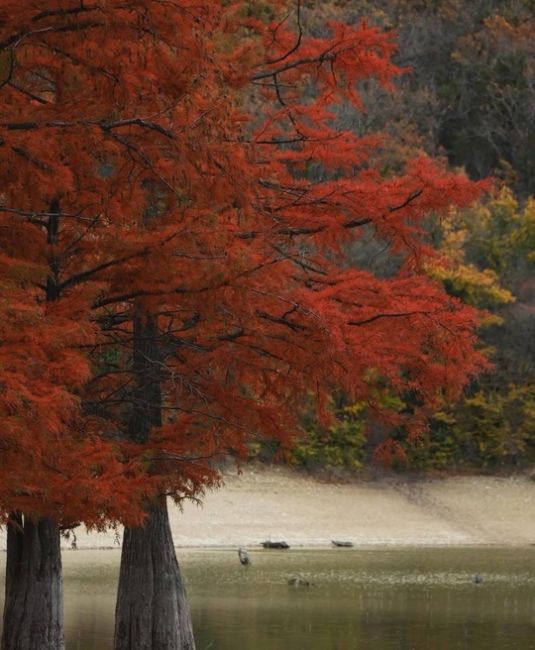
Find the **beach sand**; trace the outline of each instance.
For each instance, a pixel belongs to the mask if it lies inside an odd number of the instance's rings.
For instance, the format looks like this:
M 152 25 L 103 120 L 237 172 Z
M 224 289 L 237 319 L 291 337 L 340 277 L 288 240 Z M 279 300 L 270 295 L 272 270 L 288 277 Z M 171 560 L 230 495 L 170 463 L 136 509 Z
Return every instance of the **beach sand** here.
M 397 477 L 355 482 L 326 482 L 288 468 L 253 465 L 245 468 L 241 474 L 231 471 L 225 474 L 225 484 L 220 490 L 207 493 L 202 506 L 186 502 L 182 512 L 174 505 L 170 506 L 171 523 L 175 544 L 182 547 L 239 546 L 254 546 L 265 540 L 283 540 L 292 546 L 312 547 L 330 545 L 332 539 L 353 542 L 354 546 L 388 545 L 526 545 L 535 543 L 535 481 L 525 476 L 503 478 L 475 476 L 427 480 L 411 480 Z M 88 533 L 81 527 L 76 530 L 76 548 L 117 548 L 122 532 Z M 5 548 L 5 530 L 0 539 L 0 548 Z M 70 548 L 72 540 L 64 540 L 64 548 Z

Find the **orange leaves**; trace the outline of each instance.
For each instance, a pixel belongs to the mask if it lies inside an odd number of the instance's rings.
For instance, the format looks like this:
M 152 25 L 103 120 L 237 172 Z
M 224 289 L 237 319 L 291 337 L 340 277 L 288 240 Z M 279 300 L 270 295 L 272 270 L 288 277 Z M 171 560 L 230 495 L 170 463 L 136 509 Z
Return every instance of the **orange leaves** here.
M 0 441 L 9 450 L 0 463 L 0 507 L 27 507 L 62 520 L 80 518 L 97 527 L 109 521 L 139 522 L 145 499 L 156 494 L 191 497 L 217 481 L 212 459 L 224 454 L 243 458 L 249 441 L 263 435 L 290 445 L 303 401 L 312 389 L 320 406 L 335 387 L 380 407 L 385 391 L 414 391 L 424 411 L 442 390 L 458 391 L 483 363 L 473 348 L 474 314 L 421 276 L 420 261 L 428 252 L 422 225 L 430 213 L 469 203 L 482 188 L 421 158 L 396 175 L 381 170 L 377 149 L 387 144 L 378 136 L 361 137 L 344 119 L 343 107 L 359 112 L 358 84 L 373 77 L 385 86 L 400 70 L 389 61 L 395 47 L 392 37 L 366 25 L 331 25 L 329 37 L 319 38 L 292 28 L 279 1 L 269 8 L 282 14 L 274 24 L 244 18 L 239 3 L 133 2 L 100 2 L 65 16 L 61 2 L 36 2 L 0 26 L 0 40 L 17 39 L 30 23 L 42 24 L 45 30 L 25 35 L 18 47 L 14 72 L 23 91 L 0 87 L 3 104 L 0 225 L 1 261 L 0 318 L 0 409 L 6 422 Z M 373 273 L 375 255 L 392 256 L 393 264 L 381 278 Z M 127 440 L 138 419 L 149 416 L 151 424 L 137 442 Z

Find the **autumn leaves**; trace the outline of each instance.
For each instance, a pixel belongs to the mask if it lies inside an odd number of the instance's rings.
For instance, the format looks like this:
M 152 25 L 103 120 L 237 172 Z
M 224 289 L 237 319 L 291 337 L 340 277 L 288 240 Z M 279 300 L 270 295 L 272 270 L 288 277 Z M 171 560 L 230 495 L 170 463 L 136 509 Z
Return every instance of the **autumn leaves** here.
M 394 416 L 417 430 L 439 390 L 458 391 L 483 362 L 472 346 L 476 316 L 424 275 L 425 245 L 420 224 L 429 213 L 469 204 L 482 189 L 463 176 L 448 173 L 424 157 L 412 162 L 398 175 L 383 174 L 373 158 L 378 138 L 362 138 L 336 124 L 336 106 L 348 101 L 359 111 L 358 81 L 374 76 L 386 85 L 397 69 L 390 61 L 393 39 L 366 25 L 332 25 L 328 38 L 304 33 L 299 4 L 293 18 L 268 23 L 250 16 L 241 3 L 174 3 L 135 1 L 69 5 L 39 1 L 28 6 L 4 1 L 0 40 L 12 47 L 0 62 L 1 102 L 0 220 L 2 341 L 0 500 L 5 521 L 52 521 L 57 543 L 59 526 L 81 521 L 93 527 L 120 521 L 130 526 L 121 579 L 116 647 L 121 648 L 143 619 L 144 648 L 191 647 L 192 639 L 175 631 L 184 624 L 182 589 L 166 525 L 165 497 L 196 497 L 219 480 L 214 460 L 223 455 L 246 456 L 248 442 L 259 434 L 290 445 L 302 404 L 311 391 L 320 410 L 335 387 L 382 410 L 381 391 L 413 391 L 414 413 Z M 177 602 L 174 613 L 161 607 L 162 591 L 148 603 L 141 599 L 134 572 L 150 559 L 140 551 L 144 524 L 155 527 L 172 579 L 165 587 L 165 602 Z M 402 261 L 393 277 L 380 278 L 348 257 L 348 243 L 371 231 Z M 4 649 L 35 647 L 19 637 L 10 613 L 5 620 Z M 55 612 L 27 614 L 26 628 L 59 625 Z M 16 595 L 5 612 L 16 612 Z M 157 574 L 157 548 L 150 560 Z

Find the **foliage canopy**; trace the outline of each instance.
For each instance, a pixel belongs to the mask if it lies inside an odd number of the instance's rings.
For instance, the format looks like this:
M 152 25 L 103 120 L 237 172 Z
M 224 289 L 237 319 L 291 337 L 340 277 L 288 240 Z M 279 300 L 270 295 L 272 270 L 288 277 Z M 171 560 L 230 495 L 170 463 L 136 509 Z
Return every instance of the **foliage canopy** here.
M 476 313 L 426 275 L 423 262 L 429 253 L 423 223 L 428 213 L 469 206 L 483 188 L 463 175 L 450 173 L 425 156 L 413 158 L 395 172 L 384 173 L 374 156 L 381 138 L 337 128 L 334 107 L 346 102 L 361 110 L 357 83 L 372 78 L 386 88 L 400 71 L 390 60 L 396 49 L 392 36 L 362 22 L 352 26 L 332 22 L 325 37 L 306 34 L 298 11 L 287 16 L 284 2 L 271 3 L 272 23 L 248 14 L 241 2 L 96 1 L 84 3 L 36 0 L 30 3 L 3 1 L 0 40 L 2 76 L 0 241 L 2 336 L 0 503 L 4 518 L 13 510 L 99 526 L 110 520 L 139 521 L 146 498 L 156 494 L 193 495 L 218 478 L 212 460 L 219 454 L 245 455 L 248 441 L 258 433 L 288 443 L 304 399 L 312 389 L 322 411 L 333 389 L 343 389 L 350 400 L 363 400 L 389 421 L 405 424 L 415 436 L 441 393 L 453 396 L 486 364 L 474 347 Z M 347 244 L 371 229 L 402 262 L 393 277 L 382 278 L 344 259 Z M 410 391 L 414 399 L 410 414 L 385 409 L 383 395 Z M 141 418 L 152 423 L 146 436 L 129 436 Z M 319 180 L 306 177 L 310 164 L 321 170 Z

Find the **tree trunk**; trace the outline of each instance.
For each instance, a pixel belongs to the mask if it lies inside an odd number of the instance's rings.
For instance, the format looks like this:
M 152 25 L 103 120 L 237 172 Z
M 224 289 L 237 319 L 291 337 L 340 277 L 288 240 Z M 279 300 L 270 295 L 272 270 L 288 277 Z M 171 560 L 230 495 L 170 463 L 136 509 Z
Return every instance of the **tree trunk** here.
M 7 532 L 6 580 L 2 650 L 64 650 L 62 568 L 60 546 L 60 532 L 57 524 L 49 518 L 31 519 L 20 513 L 13 513 Z M 60 296 L 60 260 L 52 251 L 49 258 L 49 271 L 45 291 L 47 301 L 56 301 Z M 60 206 L 57 198 L 51 201 L 46 225 L 48 245 L 53 246 L 57 245 L 60 226 Z
M 116 611 L 114 650 L 195 650 L 191 620 L 184 587 L 174 549 L 166 502 L 164 498 L 150 507 L 146 525 L 136 528 L 125 528 L 120 573 L 118 597 Z
M 33 521 L 20 515 L 13 516 L 15 523 L 8 525 L 7 538 L 6 582 L 2 650 L 64 650 L 63 623 L 63 602 L 62 571 L 59 528 L 52 520 L 43 518 Z
M 116 611 L 115 638 L 114 650 L 194 650 L 195 646 L 189 609 L 176 557 L 169 523 L 166 499 L 163 497 L 149 505 L 146 523 L 143 527 L 125 528 Z M 161 381 L 162 367 L 159 345 L 157 317 L 139 308 L 135 313 L 133 321 L 134 331 L 133 357 L 136 382 L 132 395 L 133 406 L 128 425 L 128 438 L 134 442 L 145 443 L 149 440 L 151 429 L 162 425 L 161 407 L 162 403 Z

